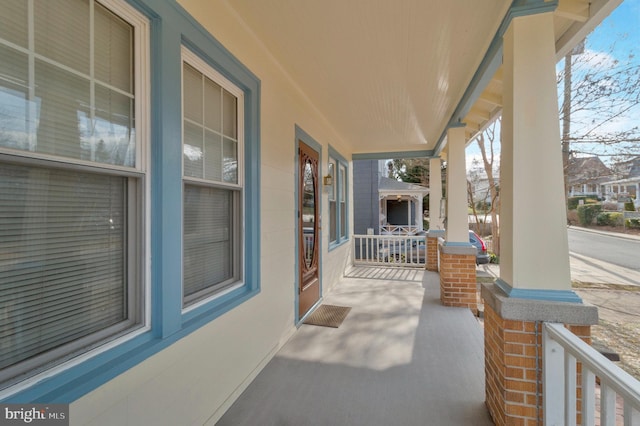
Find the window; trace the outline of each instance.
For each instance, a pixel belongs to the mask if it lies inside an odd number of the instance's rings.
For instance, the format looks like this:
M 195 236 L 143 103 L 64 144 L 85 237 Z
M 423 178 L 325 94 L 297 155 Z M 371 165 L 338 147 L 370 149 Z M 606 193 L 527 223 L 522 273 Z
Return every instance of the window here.
M 329 157 L 328 172 L 332 177 L 332 184 L 329 188 L 329 237 L 330 247 L 335 246 L 340 244 L 348 239 L 347 218 L 347 165 L 346 160 L 342 157 L 330 147 L 329 150 Z
M 27 1 L 4 2 L 0 23 L 0 199 L 0 389 L 83 352 L 143 325 L 144 264 L 142 257 L 144 242 L 145 171 L 142 140 L 144 132 L 144 86 L 135 83 L 144 71 L 141 59 L 146 25 L 144 19 L 127 6 L 90 0 Z
M 242 130 L 243 92 L 190 51 L 185 48 L 183 52 L 183 178 L 184 182 L 183 223 L 183 306 L 188 306 L 239 284 L 242 278 L 242 240 L 241 236 L 243 184 L 242 180 L 243 140 Z

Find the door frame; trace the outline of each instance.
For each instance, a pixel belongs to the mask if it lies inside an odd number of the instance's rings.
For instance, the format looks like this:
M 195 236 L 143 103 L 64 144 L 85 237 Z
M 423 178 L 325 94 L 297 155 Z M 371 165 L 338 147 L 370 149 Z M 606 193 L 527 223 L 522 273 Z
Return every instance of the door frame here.
M 312 313 L 317 306 L 323 301 L 322 260 L 324 233 L 322 227 L 322 211 L 323 187 L 322 183 L 323 167 L 322 145 L 320 144 L 307 133 L 297 125 L 295 125 L 295 144 L 294 159 L 295 177 L 293 182 L 295 198 L 294 218 L 295 228 L 295 261 L 294 298 L 295 310 L 294 321 L 296 326 L 299 327 L 307 316 Z M 299 252 L 300 248 L 299 243 L 300 233 L 304 231 L 299 227 L 298 209 L 301 195 L 298 189 L 299 177 L 299 142 L 301 141 L 318 153 L 318 195 L 317 199 L 318 207 L 318 268 L 319 296 L 318 300 L 309 310 L 304 317 L 299 318 L 299 294 L 298 290 L 300 285 L 299 279 L 300 273 L 300 259 Z

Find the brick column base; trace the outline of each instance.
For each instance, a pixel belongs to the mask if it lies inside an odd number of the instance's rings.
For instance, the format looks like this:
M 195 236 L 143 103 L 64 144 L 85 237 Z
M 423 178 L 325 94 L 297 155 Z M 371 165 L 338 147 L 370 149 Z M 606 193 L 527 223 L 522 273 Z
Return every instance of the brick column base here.
M 440 295 L 441 301 L 444 306 L 460 307 L 468 307 L 476 316 L 478 312 L 477 293 L 476 262 L 476 251 L 475 247 L 457 246 L 449 247 L 445 245 L 439 247 L 440 253 Z
M 591 324 L 597 323 L 597 309 L 592 306 L 568 303 L 566 309 L 555 302 L 550 302 L 520 299 L 511 301 L 492 284 L 483 285 L 482 294 L 485 300 L 484 320 L 486 396 L 486 404 L 496 426 L 508 425 L 543 426 L 542 373 L 542 322 L 547 321 L 567 323 L 567 321 L 575 323 L 567 326 L 572 332 L 590 344 L 591 340 Z M 578 415 L 575 423 L 581 424 L 581 404 L 578 400 Z M 577 380 L 578 386 L 577 395 L 581 395 L 580 384 L 580 376 Z M 582 368 L 578 362 L 578 374 Z M 539 316 L 537 321 L 530 316 Z M 553 309 L 548 308 L 554 304 Z M 504 317 L 516 317 L 511 319 Z
M 426 241 L 426 262 L 425 269 L 432 271 L 437 272 L 439 268 L 438 263 L 438 252 L 439 238 L 444 238 L 445 234 L 444 230 L 433 229 L 428 231 Z
M 432 237 L 427 237 L 426 254 L 426 263 L 425 268 L 430 271 L 438 272 L 438 237 Z

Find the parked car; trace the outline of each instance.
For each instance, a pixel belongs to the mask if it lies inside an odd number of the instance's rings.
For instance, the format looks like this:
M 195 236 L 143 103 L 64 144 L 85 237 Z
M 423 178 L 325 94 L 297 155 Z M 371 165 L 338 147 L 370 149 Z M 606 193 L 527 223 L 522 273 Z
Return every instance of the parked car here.
M 488 264 L 490 261 L 490 256 L 487 251 L 486 245 L 483 239 L 473 231 L 469 229 L 469 240 L 472 245 L 476 248 L 476 264 L 480 265 L 481 264 Z
M 392 240 L 388 242 L 383 240 L 380 245 L 379 250 L 379 256 L 384 262 L 399 263 L 407 263 L 407 259 L 411 263 L 424 263 L 426 258 L 426 247 L 423 241 L 409 240 Z M 476 249 L 476 264 L 486 264 L 490 262 L 490 255 L 488 254 L 486 245 L 483 239 L 473 231 L 469 229 L 469 241 Z
M 379 259 L 384 262 L 395 263 L 405 263 L 424 264 L 426 260 L 426 248 L 424 239 L 420 240 L 412 239 L 414 238 L 401 239 L 395 238 L 384 239 L 380 240 L 378 251 Z

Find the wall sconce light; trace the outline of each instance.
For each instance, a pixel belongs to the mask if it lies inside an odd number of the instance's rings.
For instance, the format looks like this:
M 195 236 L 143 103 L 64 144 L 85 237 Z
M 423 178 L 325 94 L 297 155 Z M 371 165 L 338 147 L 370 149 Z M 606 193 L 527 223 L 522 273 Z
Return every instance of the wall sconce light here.
M 397 197 L 397 201 L 401 201 L 402 197 L 402 195 L 398 194 Z
M 329 186 L 333 185 L 333 176 L 331 175 L 327 175 L 323 177 L 323 183 L 325 186 Z

